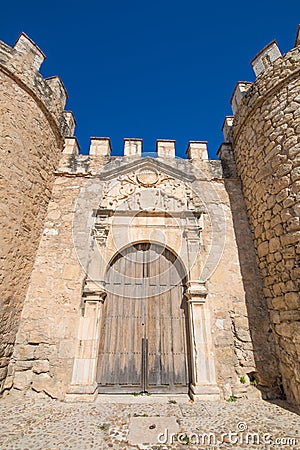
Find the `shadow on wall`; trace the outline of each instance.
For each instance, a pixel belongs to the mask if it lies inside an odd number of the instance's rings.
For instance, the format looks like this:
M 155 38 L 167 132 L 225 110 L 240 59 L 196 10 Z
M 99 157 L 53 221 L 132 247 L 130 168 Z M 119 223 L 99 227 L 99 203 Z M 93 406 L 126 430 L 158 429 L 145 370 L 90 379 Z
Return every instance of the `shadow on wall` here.
M 268 309 L 264 296 L 261 276 L 256 261 L 256 257 L 252 238 L 252 234 L 249 227 L 244 201 L 241 192 L 241 184 L 235 180 L 225 179 L 225 188 L 228 194 L 231 206 L 234 228 L 245 295 L 245 300 L 248 314 L 249 326 L 257 372 L 247 374 L 252 382 L 261 392 L 264 399 L 284 398 L 284 395 L 278 361 L 275 351 L 275 342 L 271 326 Z

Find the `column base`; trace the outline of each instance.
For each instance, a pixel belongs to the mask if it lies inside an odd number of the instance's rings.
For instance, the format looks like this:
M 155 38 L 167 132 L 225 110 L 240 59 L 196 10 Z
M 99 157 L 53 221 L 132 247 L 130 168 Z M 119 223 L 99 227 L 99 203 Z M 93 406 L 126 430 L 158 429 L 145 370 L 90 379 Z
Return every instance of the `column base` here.
M 92 385 L 70 385 L 67 392 L 65 396 L 65 401 L 68 402 L 94 402 L 96 399 L 98 395 L 98 387 L 97 383 L 93 383 Z
M 195 401 L 215 401 L 220 400 L 220 390 L 218 386 L 216 385 L 209 384 L 205 385 L 192 385 L 191 383 L 190 387 L 189 394 L 192 400 Z

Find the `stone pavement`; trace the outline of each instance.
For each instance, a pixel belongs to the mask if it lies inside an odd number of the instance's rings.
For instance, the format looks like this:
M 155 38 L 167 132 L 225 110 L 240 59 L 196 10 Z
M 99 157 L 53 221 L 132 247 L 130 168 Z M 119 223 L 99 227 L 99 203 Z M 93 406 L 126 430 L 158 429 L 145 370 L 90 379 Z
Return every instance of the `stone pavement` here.
M 0 401 L 1 426 L 0 433 L 0 448 L 7 450 L 11 449 L 34 450 L 74 449 L 78 450 L 101 449 L 199 449 L 203 450 L 214 449 L 300 449 L 300 416 L 285 401 L 277 404 L 259 400 L 253 401 L 245 400 L 192 403 L 186 396 L 132 396 L 99 396 L 95 403 L 64 403 L 38 396 L 30 397 L 10 395 Z

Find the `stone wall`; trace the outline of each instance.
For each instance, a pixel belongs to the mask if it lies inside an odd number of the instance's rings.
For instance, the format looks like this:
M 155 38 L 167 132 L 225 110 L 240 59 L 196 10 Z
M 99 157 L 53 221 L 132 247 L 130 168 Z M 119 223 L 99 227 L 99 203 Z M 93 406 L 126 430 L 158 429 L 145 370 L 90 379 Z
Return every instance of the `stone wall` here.
M 300 47 L 282 57 L 276 43 L 272 41 L 253 61 L 258 78 L 255 83 L 238 83 L 232 101 L 235 117 L 226 119 L 224 129 L 227 142 L 220 149 L 220 161 L 209 161 L 205 142 L 191 142 L 187 151 L 189 160 L 175 159 L 175 141 L 157 141 L 160 168 L 173 176 L 176 185 L 176 172 L 183 182 L 190 180 L 192 190 L 204 201 L 207 212 L 202 218 L 201 247 L 188 290 L 196 283 L 205 285 L 205 306 L 212 325 L 204 322 L 215 351 L 206 353 L 215 360 L 217 382 L 225 399 L 232 395 L 250 397 L 257 394 L 250 382 L 255 382 L 266 398 L 278 396 L 282 373 L 285 390 L 290 399 L 299 402 L 299 308 L 299 207 Z M 73 133 L 74 123 L 72 115 L 64 110 L 66 92 L 59 78 L 45 79 L 37 72 L 45 56 L 28 37 L 22 34 L 13 48 L 0 42 L 0 97 L 2 122 L 0 128 L 1 174 L 0 184 L 1 192 L 1 319 L 0 375 L 1 389 L 32 390 L 63 400 L 70 387 L 75 360 L 80 360 L 83 372 L 87 372 L 87 360 L 98 351 L 96 341 L 88 340 L 83 344 L 80 337 L 88 329 L 89 319 L 83 321 L 83 299 L 86 271 L 77 259 L 80 252 L 88 258 L 95 242 L 89 228 L 96 215 L 83 200 L 79 216 L 75 217 L 78 198 L 84 186 L 86 198 L 98 207 L 97 199 L 104 198 L 105 176 L 112 180 L 118 178 L 120 170 L 135 171 L 135 161 L 141 161 L 142 140 L 125 139 L 124 157 L 110 157 L 110 143 L 108 138 L 91 138 L 90 155 L 79 155 L 76 138 L 62 139 Z M 275 356 L 275 340 L 280 361 L 280 371 Z M 261 276 L 256 264 L 253 237 Z M 101 237 L 105 239 L 105 229 L 100 229 Z M 252 231 L 250 232 L 246 210 Z M 233 146 L 237 167 L 232 152 Z
M 300 328 L 300 299 L 299 295 L 300 261 L 300 225 L 299 221 L 300 169 L 300 47 L 298 46 L 282 56 L 275 41 L 263 49 L 251 63 L 258 77 L 253 84 L 238 83 L 232 101 L 234 113 L 233 127 L 227 126 L 232 119 L 228 117 L 225 126 L 225 139 L 232 142 L 238 172 L 240 176 L 250 224 L 253 235 L 258 263 L 264 281 L 264 293 L 269 310 L 272 327 L 274 333 L 284 389 L 289 400 L 300 404 L 300 342 L 299 338 Z
M 59 160 L 63 144 L 63 136 L 73 132 L 74 122 L 71 113 L 63 111 L 66 99 L 66 92 L 59 78 L 44 79 L 38 72 L 40 65 L 44 59 L 43 53 L 26 35 L 22 34 L 13 48 L 0 41 L 0 112 L 1 116 L 0 133 L 0 198 L 1 246 L 0 250 L 1 272 L 0 276 L 1 282 L 0 343 L 0 390 L 10 385 L 5 383 L 8 363 L 12 353 L 21 312 L 28 285 L 48 203 L 50 198 L 53 181 L 53 171 Z
M 76 395 L 76 385 L 70 390 L 74 360 L 80 361 L 85 372 L 89 371 L 90 352 L 97 356 L 99 342 L 78 338 L 83 332 L 83 297 L 86 274 L 83 254 L 87 254 L 90 262 L 90 250 L 95 244 L 91 232 L 93 211 L 89 209 L 91 204 L 98 205 L 102 196 L 105 176 L 114 179 L 125 170 L 137 170 L 135 164 L 143 164 L 144 159 L 137 155 L 130 157 L 110 157 L 110 145 L 107 139 L 93 138 L 89 155 L 78 155 L 78 146 L 75 138 L 68 138 L 66 142 L 61 162 L 55 173 L 56 178 L 33 271 L 22 314 L 14 352 L 10 367 L 10 381 L 15 391 L 35 390 L 62 400 Z M 270 398 L 278 395 L 278 370 L 274 349 L 274 343 L 269 324 L 265 319 L 267 311 L 263 301 L 262 284 L 255 260 L 254 250 L 239 179 L 227 169 L 227 179 L 222 171 L 220 162 L 206 160 L 202 154 L 207 146 L 202 143 L 194 143 L 187 161 L 174 158 L 159 159 L 166 171 L 181 171 L 187 179 L 193 179 L 193 188 L 205 202 L 208 213 L 204 217 L 198 272 L 208 256 L 212 255 L 211 265 L 204 276 L 208 293 L 206 303 L 210 312 L 211 326 L 206 323 L 213 340 L 217 380 L 222 397 L 239 396 L 257 397 L 259 392 L 249 383 L 258 378 L 260 388 L 264 396 Z M 85 193 L 79 211 L 76 205 L 84 187 Z M 111 251 L 112 241 L 109 237 L 106 250 Z M 89 328 L 94 322 L 96 317 L 90 317 Z M 170 233 L 166 228 L 166 236 Z

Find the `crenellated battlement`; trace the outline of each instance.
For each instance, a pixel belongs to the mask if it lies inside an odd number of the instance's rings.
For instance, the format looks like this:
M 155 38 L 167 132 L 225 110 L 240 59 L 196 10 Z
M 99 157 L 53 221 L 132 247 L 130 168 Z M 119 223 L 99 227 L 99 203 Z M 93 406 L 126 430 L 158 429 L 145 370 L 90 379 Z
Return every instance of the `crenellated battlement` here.
M 257 77 L 268 69 L 272 63 L 282 56 L 277 43 L 275 39 L 273 41 L 263 48 L 253 59 L 250 63 L 253 69 L 256 76 Z
M 112 152 L 111 142 L 109 137 L 90 137 L 90 145 L 88 155 L 93 158 L 106 157 L 110 157 Z M 156 152 L 150 152 L 154 157 L 161 158 L 176 158 L 176 140 L 166 140 L 158 139 L 156 142 Z M 188 159 L 208 160 L 207 141 L 189 141 L 186 152 Z M 124 138 L 123 156 L 131 158 L 144 156 L 143 151 L 143 139 L 139 138 Z M 72 155 L 76 156 L 79 155 L 79 146 L 76 137 L 66 137 L 63 152 L 64 155 Z M 148 151 L 145 155 L 149 155 Z
M 0 75 L 1 125 L 0 130 L 1 196 L 5 201 L 1 220 L 3 240 L 0 253 L 4 281 L 1 286 L 0 339 L 0 391 L 35 391 L 61 400 L 94 399 L 98 392 L 116 392 L 147 387 L 148 365 L 141 364 L 141 357 L 148 361 L 146 347 L 140 355 L 141 336 L 158 337 L 155 353 L 159 356 L 161 345 L 165 346 L 165 336 L 146 332 L 135 322 L 137 310 L 132 301 L 138 289 L 148 299 L 154 298 L 159 307 L 168 299 L 177 304 L 176 320 L 181 318 L 183 326 L 170 342 L 186 356 L 186 371 L 176 387 L 173 375 L 162 385 L 153 383 L 154 392 L 168 393 L 166 387 L 190 390 L 192 397 L 214 400 L 222 388 L 224 397 L 272 398 L 281 394 L 281 382 L 290 401 L 300 404 L 300 367 L 294 355 L 299 355 L 299 342 L 293 337 L 299 335 L 300 221 L 300 30 L 299 26 L 294 49 L 282 55 L 275 40 L 263 48 L 251 62 L 257 81 L 237 83 L 231 101 L 234 116 L 226 116 L 223 126 L 224 141 L 218 151 L 219 161 L 209 160 L 206 141 L 188 141 L 186 158 L 176 158 L 176 140 L 160 139 L 146 150 L 141 138 L 124 138 L 123 154 L 116 148 L 114 157 L 110 137 L 90 137 L 90 146 L 81 153 L 77 139 L 73 134 L 75 122 L 72 112 L 64 110 L 68 93 L 59 77 L 44 78 L 38 71 L 46 56 L 26 34 L 22 33 L 13 47 L 0 41 Z M 125 317 L 126 332 L 134 346 L 124 353 L 123 344 L 117 350 L 107 346 L 107 360 L 113 364 L 104 366 L 99 358 L 108 335 L 122 328 L 122 313 L 114 322 L 116 297 L 123 311 L 132 306 L 131 317 Z M 130 369 L 120 370 L 126 378 L 105 378 L 107 373 L 117 373 L 120 354 Z M 175 372 L 181 363 L 166 365 L 161 359 L 162 373 Z M 115 263 L 122 265 L 125 276 L 120 278 Z M 140 365 L 144 366 L 142 378 L 134 379 Z M 138 259 L 131 261 L 123 256 L 138 253 Z M 163 274 L 173 266 L 177 276 Z M 148 309 L 147 323 L 153 321 L 152 310 Z M 156 252 L 159 258 L 158 265 L 152 260 Z M 258 385 L 259 391 L 249 382 L 253 379 Z M 166 311 L 164 305 L 160 312 L 163 319 Z M 143 284 L 140 276 L 142 272 L 147 278 Z M 150 282 L 150 273 L 155 276 L 155 283 Z M 164 253 L 154 251 L 158 244 Z M 166 347 L 163 354 L 174 354 Z M 139 355 L 131 366 L 132 355 Z
M 250 87 L 251 87 L 252 83 L 250 82 L 241 82 L 241 81 L 237 83 L 233 93 L 230 101 L 232 108 L 233 114 L 235 114 L 238 110 L 240 104 L 243 98 Z
M 244 114 L 245 108 L 239 108 L 242 104 L 251 109 L 256 107 L 255 105 L 260 101 L 262 97 L 266 97 L 282 83 L 284 79 L 292 79 L 298 76 L 300 65 L 300 26 L 299 24 L 296 36 L 295 47 L 282 56 L 276 40 L 272 41 L 261 50 L 257 54 L 250 63 L 256 76 L 256 80 L 253 84 L 252 82 L 239 81 L 236 85 L 230 101 L 234 116 L 239 116 Z M 241 114 L 240 109 L 244 109 Z
M 27 92 L 31 95 L 43 110 L 52 126 L 56 127 L 56 132 L 63 136 L 69 136 L 73 135 L 75 126 L 75 121 L 71 112 L 64 109 L 68 95 L 61 79 L 57 76 L 50 77 L 45 79 L 39 72 L 40 67 L 45 59 L 45 55 L 42 51 L 25 33 L 21 34 L 12 48 L 0 40 L 0 70 L 12 79 Z
M 83 176 L 91 176 L 99 174 L 104 165 L 109 164 L 120 164 L 123 158 L 128 165 L 132 162 L 145 157 L 155 158 L 163 163 L 173 166 L 177 166 L 182 158 L 177 159 L 176 154 L 176 140 L 157 139 L 156 144 L 156 151 L 149 151 L 143 152 L 143 140 L 140 138 L 124 138 L 123 151 L 123 155 L 113 156 L 110 138 L 106 137 L 91 137 L 88 152 L 80 153 L 80 149 L 76 137 L 66 137 L 61 159 L 56 171 L 57 175 L 61 174 Z M 221 165 L 219 161 L 209 161 L 206 141 L 189 141 L 186 152 L 188 161 L 199 168 L 208 177 L 222 178 Z

